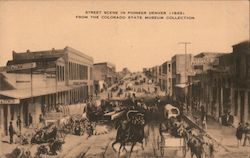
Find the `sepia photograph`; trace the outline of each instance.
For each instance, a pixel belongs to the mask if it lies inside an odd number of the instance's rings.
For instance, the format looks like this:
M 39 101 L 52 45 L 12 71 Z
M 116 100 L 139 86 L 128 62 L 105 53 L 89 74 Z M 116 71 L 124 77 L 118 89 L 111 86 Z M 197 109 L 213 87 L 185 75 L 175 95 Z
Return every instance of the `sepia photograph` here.
M 245 0 L 136 0 L 52 0 L 0 0 L 0 158 L 250 158 L 250 0 Z

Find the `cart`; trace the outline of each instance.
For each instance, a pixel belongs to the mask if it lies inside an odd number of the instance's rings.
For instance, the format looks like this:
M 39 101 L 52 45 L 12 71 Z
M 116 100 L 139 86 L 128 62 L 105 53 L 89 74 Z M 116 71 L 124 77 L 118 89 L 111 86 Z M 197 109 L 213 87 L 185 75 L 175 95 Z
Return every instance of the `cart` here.
M 157 146 L 159 151 L 160 149 L 161 156 L 164 156 L 164 153 L 166 148 L 170 148 L 179 149 L 181 152 L 183 157 L 187 156 L 186 155 L 186 142 L 184 138 L 183 137 L 181 138 L 174 137 L 169 134 L 171 133 L 169 133 L 163 132 L 165 133 L 161 133 L 163 134 L 157 137 Z

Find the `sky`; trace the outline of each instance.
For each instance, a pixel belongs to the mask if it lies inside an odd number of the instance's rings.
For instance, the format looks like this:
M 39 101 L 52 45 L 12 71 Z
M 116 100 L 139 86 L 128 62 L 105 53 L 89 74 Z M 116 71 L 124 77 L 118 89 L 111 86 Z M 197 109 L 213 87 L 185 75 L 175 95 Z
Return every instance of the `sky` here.
M 232 45 L 249 39 L 249 1 L 243 1 L 160 1 L 147 0 L 133 1 L 112 1 L 107 0 L 103 1 L 0 1 L 0 66 L 4 66 L 8 60 L 12 60 L 12 51 L 23 52 L 29 49 L 30 51 L 49 50 L 53 48 L 60 49 L 69 46 L 82 52 L 94 58 L 94 62 L 102 62 L 107 61 L 115 64 L 118 71 L 125 67 L 132 71 L 141 71 L 143 67 L 150 67 L 161 64 L 166 61 L 171 59 L 175 54 L 184 53 L 184 45 L 178 44 L 181 42 L 190 42 L 187 48 L 188 53 L 197 54 L 201 52 L 221 52 L 228 53 L 232 52 Z M 85 11 L 152 11 L 163 11 L 167 12 L 180 11 L 185 13 L 185 16 L 191 16 L 196 18 L 193 20 L 132 20 L 124 19 L 126 20 L 88 19 L 77 19 L 76 15 L 84 15 Z

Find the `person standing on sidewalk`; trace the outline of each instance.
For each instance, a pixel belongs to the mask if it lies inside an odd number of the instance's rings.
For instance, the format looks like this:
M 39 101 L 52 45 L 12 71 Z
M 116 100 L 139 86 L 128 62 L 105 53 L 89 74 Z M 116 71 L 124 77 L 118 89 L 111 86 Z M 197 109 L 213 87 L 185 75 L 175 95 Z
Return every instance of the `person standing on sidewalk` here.
M 243 146 L 247 146 L 246 145 L 247 139 L 249 144 L 250 144 L 250 127 L 248 122 L 247 121 L 244 131 L 245 134 Z
M 22 129 L 21 125 L 22 127 L 22 122 L 20 118 L 20 116 L 16 117 L 18 118 L 16 122 L 16 124 L 18 128 L 20 133 L 21 133 L 21 127 Z
M 239 123 L 238 128 L 237 126 L 236 132 L 237 144 L 238 148 L 241 144 L 242 137 L 244 132 L 244 128 L 242 124 L 243 123 Z
M 11 145 L 13 142 L 14 129 L 12 123 L 12 121 L 11 123 L 10 121 L 9 129 L 10 143 Z
M 30 128 L 33 127 L 33 118 L 30 112 L 29 115 L 29 126 Z

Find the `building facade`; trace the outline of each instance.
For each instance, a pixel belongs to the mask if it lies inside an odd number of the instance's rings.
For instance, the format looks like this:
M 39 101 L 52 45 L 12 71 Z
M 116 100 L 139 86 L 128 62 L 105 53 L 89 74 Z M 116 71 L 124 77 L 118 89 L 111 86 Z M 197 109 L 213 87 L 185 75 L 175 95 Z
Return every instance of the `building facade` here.
M 91 95 L 93 95 L 93 58 L 81 52 L 69 47 L 65 47 L 64 49 L 54 49 L 50 50 L 33 52 L 29 51 L 20 53 L 13 52 L 13 59 L 7 62 L 6 67 L 14 67 L 18 65 L 34 64 L 33 68 L 10 70 L 2 73 L 2 77 L 1 81 L 12 86 L 11 88 L 5 89 L 4 88 L 0 90 L 0 96 L 4 103 L 0 104 L 0 126 L 4 133 L 8 134 L 7 128 L 10 121 L 15 121 L 19 115 L 23 121 L 23 126 L 28 126 L 28 114 L 30 113 L 33 117 L 33 123 L 37 125 L 40 113 L 46 117 L 51 112 L 55 111 L 58 105 L 62 105 L 64 109 L 73 109 L 75 104 L 81 102 L 86 99 Z M 12 100 L 9 104 L 5 100 Z
M 189 103 L 193 106 L 194 110 L 199 110 L 201 105 L 205 105 L 203 104 L 209 99 L 205 97 L 203 97 L 206 92 L 206 89 L 211 85 L 204 82 L 201 82 L 206 79 L 208 71 L 217 68 L 219 64 L 219 57 L 225 54 L 226 53 L 208 52 L 203 52 L 194 56 L 192 62 L 193 75 L 188 79 L 190 79 L 189 81 L 190 83 L 188 88 L 188 92 L 189 98 L 193 99 L 192 100 L 192 103 Z M 211 110 L 211 108 L 206 109 L 209 110 Z
M 233 48 L 233 52 L 228 54 L 221 55 L 219 58 L 219 62 L 218 66 L 214 68 L 209 70 L 202 81 L 204 86 L 203 101 L 206 106 L 207 112 L 211 115 L 218 119 L 227 112 L 231 112 L 231 113 L 235 118 L 235 123 L 240 122 L 250 122 L 250 103 L 249 99 L 250 95 L 250 86 L 249 88 L 250 80 L 250 45 L 249 41 L 245 41 L 232 46 Z
M 108 87 L 109 87 L 113 84 L 117 82 L 116 69 L 115 65 L 111 63 L 107 62 L 103 62 L 101 63 L 96 63 L 94 64 L 94 68 L 96 72 L 100 72 L 101 73 L 101 77 L 100 80 L 103 80 L 107 86 Z
M 190 76 L 192 71 L 191 62 L 192 64 L 192 55 L 190 54 L 178 54 L 174 56 L 173 56 L 171 60 L 172 68 L 172 80 L 173 98 L 174 100 L 178 100 L 184 102 L 186 98 L 185 98 L 187 94 L 187 90 L 188 76 Z

